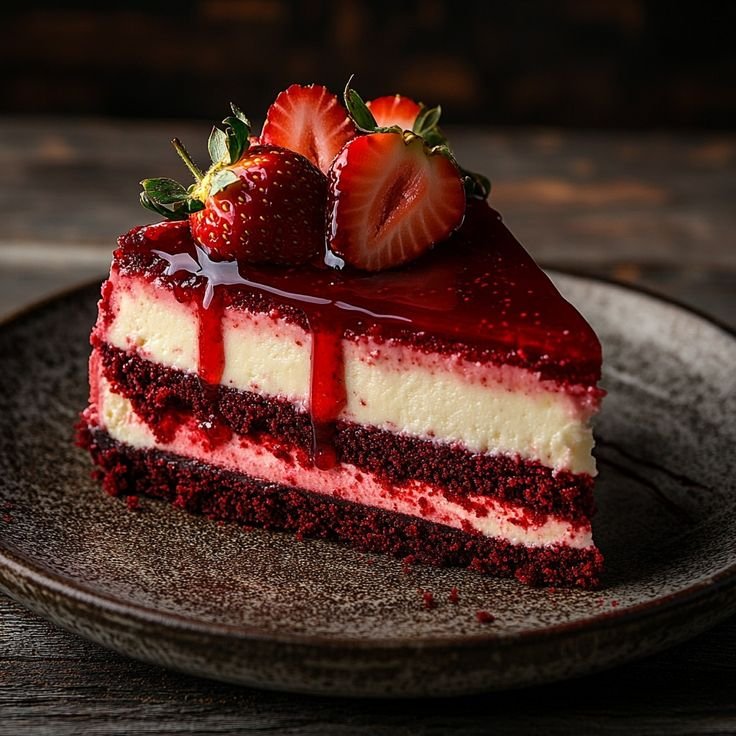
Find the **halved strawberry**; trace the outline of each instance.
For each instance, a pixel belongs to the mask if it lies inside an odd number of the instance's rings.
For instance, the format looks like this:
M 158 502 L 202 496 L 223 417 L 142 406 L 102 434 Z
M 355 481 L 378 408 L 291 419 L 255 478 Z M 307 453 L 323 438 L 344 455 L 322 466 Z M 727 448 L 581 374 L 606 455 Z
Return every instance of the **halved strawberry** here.
M 383 127 L 398 126 L 404 130 L 412 130 L 415 122 L 422 109 L 420 105 L 410 98 L 396 94 L 377 98 L 366 103 L 374 117 L 378 126 Z
M 329 246 L 332 252 L 351 265 L 371 271 L 379 271 L 412 260 L 446 237 L 462 223 L 465 209 L 465 194 L 464 185 L 456 165 L 444 152 L 429 149 L 420 137 L 408 132 L 378 132 L 357 137 L 346 144 L 335 160 L 329 172 L 328 230 Z
M 356 128 L 336 96 L 320 85 L 303 86 L 294 84 L 278 95 L 268 111 L 260 138 L 261 143 L 283 147 L 301 154 L 326 173 L 335 157 L 345 143 L 356 135 Z

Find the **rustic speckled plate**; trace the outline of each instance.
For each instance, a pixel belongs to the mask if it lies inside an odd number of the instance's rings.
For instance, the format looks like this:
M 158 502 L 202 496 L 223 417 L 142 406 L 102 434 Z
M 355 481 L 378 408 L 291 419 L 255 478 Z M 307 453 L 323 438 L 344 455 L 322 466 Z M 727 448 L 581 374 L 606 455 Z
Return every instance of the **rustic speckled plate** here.
M 595 534 L 609 564 L 602 591 L 530 590 L 514 582 L 489 579 L 468 571 L 413 568 L 407 573 L 395 559 L 368 556 L 319 541 L 299 541 L 289 535 L 218 525 L 156 502 L 144 502 L 142 512 L 129 512 L 121 501 L 105 496 L 90 478 L 89 459 L 72 445 L 73 426 L 86 398 L 86 358 L 98 287 L 86 287 L 45 303 L 0 326 L 0 586 L 21 603 L 66 628 L 133 657 L 208 677 L 278 689 L 349 695 L 447 695 L 533 684 L 597 670 L 665 647 L 696 634 L 736 610 L 736 368 L 736 340 L 727 331 L 682 308 L 625 287 L 559 274 L 559 286 L 591 321 L 604 342 L 607 399 L 597 425 L 600 476 Z M 432 590 L 438 607 L 425 611 L 418 589 Z M 478 609 L 496 616 L 494 624 L 477 622 Z M 452 586 L 459 588 L 458 604 L 447 601 Z

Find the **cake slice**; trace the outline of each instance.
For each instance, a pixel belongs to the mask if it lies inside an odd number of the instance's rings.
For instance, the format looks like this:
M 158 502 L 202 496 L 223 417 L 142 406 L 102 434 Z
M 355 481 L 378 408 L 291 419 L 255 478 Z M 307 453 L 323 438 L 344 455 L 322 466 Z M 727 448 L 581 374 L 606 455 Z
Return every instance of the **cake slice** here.
M 602 395 L 596 384 L 600 377 L 601 346 L 585 319 L 562 297 L 482 197 L 471 193 L 481 180 L 453 167 L 469 193 L 446 237 L 407 237 L 417 231 L 418 211 L 428 202 L 406 195 L 405 162 L 397 164 L 395 180 L 403 183 L 399 205 L 383 217 L 403 239 L 399 257 L 396 237 L 371 230 L 370 214 L 355 216 L 374 162 L 364 148 L 386 151 L 381 137 L 390 139 L 391 156 L 404 154 L 403 144 L 415 156 L 446 155 L 413 148 L 415 133 L 357 129 L 342 145 L 326 180 L 329 248 L 325 257 L 291 233 L 293 255 L 259 260 L 251 227 L 247 245 L 256 255 L 239 252 L 234 224 L 220 243 L 202 232 L 215 232 L 217 222 L 211 200 L 202 211 L 181 193 L 170 212 L 187 218 L 133 229 L 119 240 L 92 335 L 89 407 L 83 413 L 80 442 L 90 450 L 105 488 L 111 495 L 147 494 L 212 518 L 332 540 L 366 551 L 385 552 L 433 565 L 463 566 L 531 584 L 594 586 L 600 582 L 602 556 L 591 539 L 595 463 L 590 422 Z M 454 191 L 442 178 L 447 165 L 410 159 L 426 197 L 441 189 L 445 210 L 452 210 Z M 236 158 L 242 167 L 258 158 L 262 176 L 273 152 L 267 143 Z M 350 185 L 353 197 L 342 221 L 335 193 Z M 225 200 L 237 204 L 231 179 L 219 192 L 219 213 Z M 365 238 L 356 238 L 350 227 L 367 220 Z M 445 225 L 428 222 L 421 210 L 423 232 Z M 254 198 L 262 180 L 249 180 Z M 193 218 L 209 218 L 203 231 Z

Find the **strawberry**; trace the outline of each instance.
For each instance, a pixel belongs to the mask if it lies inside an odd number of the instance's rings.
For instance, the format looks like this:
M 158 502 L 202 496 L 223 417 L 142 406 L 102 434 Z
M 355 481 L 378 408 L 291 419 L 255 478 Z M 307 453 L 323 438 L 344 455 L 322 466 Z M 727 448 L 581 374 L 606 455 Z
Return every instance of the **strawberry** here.
M 357 133 L 345 109 L 336 96 L 320 85 L 301 86 L 294 84 L 278 95 L 268 111 L 261 135 L 262 143 L 284 147 L 303 155 L 322 171 L 327 172 L 333 160 L 344 144 Z
M 169 219 L 189 219 L 192 234 L 210 254 L 223 258 L 255 263 L 300 264 L 317 255 L 324 248 L 324 213 L 327 183 L 325 176 L 299 153 L 271 145 L 250 145 L 248 120 L 233 106 L 234 116 L 225 119 L 226 131 L 213 128 L 208 145 L 213 164 L 205 174 L 198 168 L 182 145 L 175 138 L 174 146 L 197 181 L 187 189 L 171 179 L 147 179 L 142 182 L 141 203 Z
M 370 271 L 377 271 L 404 263 L 419 256 L 438 242 L 448 237 L 462 222 L 465 209 L 465 188 L 457 167 L 445 150 L 429 149 L 422 138 L 410 132 L 387 131 L 371 133 L 354 138 L 345 145 L 329 170 L 328 233 L 330 250 L 347 264 Z M 341 265 L 330 258 L 333 265 Z
M 249 262 L 268 262 L 282 264 L 301 264 L 321 252 L 324 244 L 324 211 L 326 196 L 326 178 L 309 161 L 295 152 L 274 146 L 256 146 L 248 149 L 238 162 L 219 171 L 232 173 L 232 183 L 213 194 L 206 195 L 206 181 L 202 183 L 201 195 L 206 208 L 190 215 L 191 230 L 195 238 L 210 252 L 226 258 Z
M 376 122 L 379 127 L 397 126 L 404 130 L 412 130 L 417 118 L 422 110 L 421 106 L 410 98 L 396 94 L 377 98 L 366 103 Z

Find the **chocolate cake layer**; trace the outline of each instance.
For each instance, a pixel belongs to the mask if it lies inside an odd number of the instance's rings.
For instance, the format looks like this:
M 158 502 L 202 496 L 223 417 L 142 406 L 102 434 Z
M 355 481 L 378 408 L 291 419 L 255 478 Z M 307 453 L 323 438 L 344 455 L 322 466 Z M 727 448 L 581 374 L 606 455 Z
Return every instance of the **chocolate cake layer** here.
M 98 468 L 105 490 L 112 495 L 143 494 L 164 499 L 190 512 L 240 524 L 294 532 L 298 536 L 338 541 L 367 552 L 387 553 L 429 565 L 466 567 L 485 573 L 517 579 L 530 585 L 569 585 L 587 588 L 599 586 L 603 558 L 595 547 L 581 549 L 558 545 L 546 547 L 526 547 L 398 514 L 356 504 L 294 488 L 263 482 L 250 477 L 158 451 L 135 449 L 114 441 L 104 432 L 81 425 L 78 444 L 89 450 Z
M 372 473 L 388 483 L 399 486 L 409 480 L 418 480 L 443 489 L 452 497 L 471 493 L 485 495 L 515 503 L 536 514 L 551 514 L 575 522 L 588 520 L 594 511 L 591 475 L 557 472 L 536 462 L 501 455 L 475 454 L 460 447 L 389 432 L 376 428 L 339 422 L 334 440 L 338 460 Z M 101 356 L 105 375 L 116 391 L 131 401 L 137 413 L 163 442 L 177 427 L 176 414 L 192 414 L 216 434 L 218 425 L 242 435 L 268 435 L 277 441 L 310 452 L 313 434 L 309 416 L 285 400 L 269 399 L 256 394 L 203 383 L 198 376 L 168 368 L 105 344 L 95 346 Z

